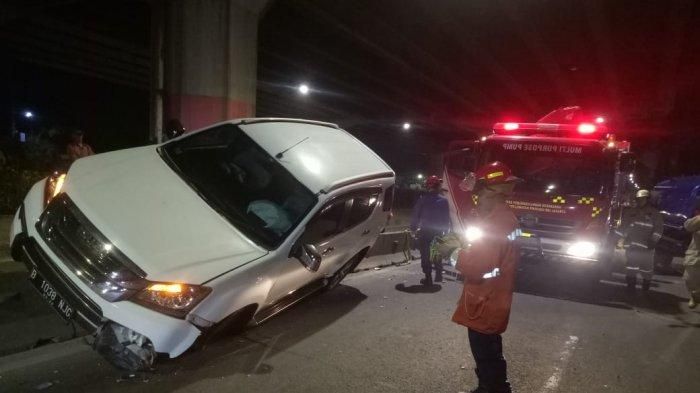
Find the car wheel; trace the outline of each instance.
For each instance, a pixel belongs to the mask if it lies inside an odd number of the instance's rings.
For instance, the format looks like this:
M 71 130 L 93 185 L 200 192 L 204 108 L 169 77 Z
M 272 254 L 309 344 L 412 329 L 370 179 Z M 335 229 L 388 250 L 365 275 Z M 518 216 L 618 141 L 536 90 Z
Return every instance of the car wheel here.
M 329 279 L 325 289 L 330 290 L 334 288 L 339 285 L 342 280 L 350 273 L 355 270 L 355 269 L 362 259 L 364 255 L 363 251 L 352 258 L 347 262 Z

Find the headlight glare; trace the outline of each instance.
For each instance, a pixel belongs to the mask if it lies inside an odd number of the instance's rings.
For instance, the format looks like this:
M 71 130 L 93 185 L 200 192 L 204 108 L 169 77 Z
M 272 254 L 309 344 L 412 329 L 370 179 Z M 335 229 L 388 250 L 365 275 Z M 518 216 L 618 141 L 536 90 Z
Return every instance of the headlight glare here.
M 480 228 L 473 226 L 471 226 L 466 228 L 465 233 L 466 240 L 470 243 L 471 243 L 483 237 L 483 232 Z
M 575 257 L 582 258 L 590 258 L 594 256 L 597 251 L 597 247 L 594 243 L 586 241 L 580 241 L 572 244 L 567 250 L 567 254 Z

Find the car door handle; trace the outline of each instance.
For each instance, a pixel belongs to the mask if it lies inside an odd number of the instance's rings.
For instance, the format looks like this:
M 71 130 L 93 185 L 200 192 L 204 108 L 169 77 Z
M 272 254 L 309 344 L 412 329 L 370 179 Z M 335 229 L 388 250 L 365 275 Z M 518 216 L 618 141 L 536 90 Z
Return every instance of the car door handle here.
M 323 250 L 321 254 L 324 255 L 331 253 L 333 250 L 334 252 L 334 247 L 330 247 L 326 248 L 324 251 Z
M 361 235 L 364 235 L 362 236 L 369 234 L 371 231 L 368 229 L 367 229 L 363 231 Z

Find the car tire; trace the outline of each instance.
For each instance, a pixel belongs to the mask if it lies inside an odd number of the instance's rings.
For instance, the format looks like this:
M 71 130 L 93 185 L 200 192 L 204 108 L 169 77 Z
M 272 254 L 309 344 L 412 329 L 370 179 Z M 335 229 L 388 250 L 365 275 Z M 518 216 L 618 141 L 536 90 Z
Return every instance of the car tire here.
M 357 254 L 342 266 L 334 275 L 329 278 L 327 283 L 324 290 L 331 290 L 339 285 L 342 280 L 350 273 L 354 271 L 366 254 L 365 249 L 363 251 Z

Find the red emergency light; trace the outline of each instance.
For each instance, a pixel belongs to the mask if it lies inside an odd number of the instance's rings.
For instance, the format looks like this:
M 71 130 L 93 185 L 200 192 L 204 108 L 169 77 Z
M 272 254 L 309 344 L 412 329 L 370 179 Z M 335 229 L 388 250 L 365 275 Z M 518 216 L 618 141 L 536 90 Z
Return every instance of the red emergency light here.
M 590 134 L 596 132 L 596 126 L 592 124 L 588 123 L 582 123 L 580 124 L 579 124 L 577 129 L 580 134 L 585 134 L 583 135 Z
M 513 131 L 518 129 L 519 128 L 519 124 L 518 123 L 514 123 L 508 122 L 510 123 L 504 123 L 503 128 L 504 130 L 509 131 Z
M 596 124 L 590 123 L 566 124 L 540 123 L 521 123 L 506 122 L 502 123 L 496 123 L 493 127 L 494 134 L 513 135 L 539 135 L 548 136 L 571 137 L 577 136 L 582 137 L 592 137 L 596 135 L 604 136 L 607 132 L 607 127 L 600 123 Z

